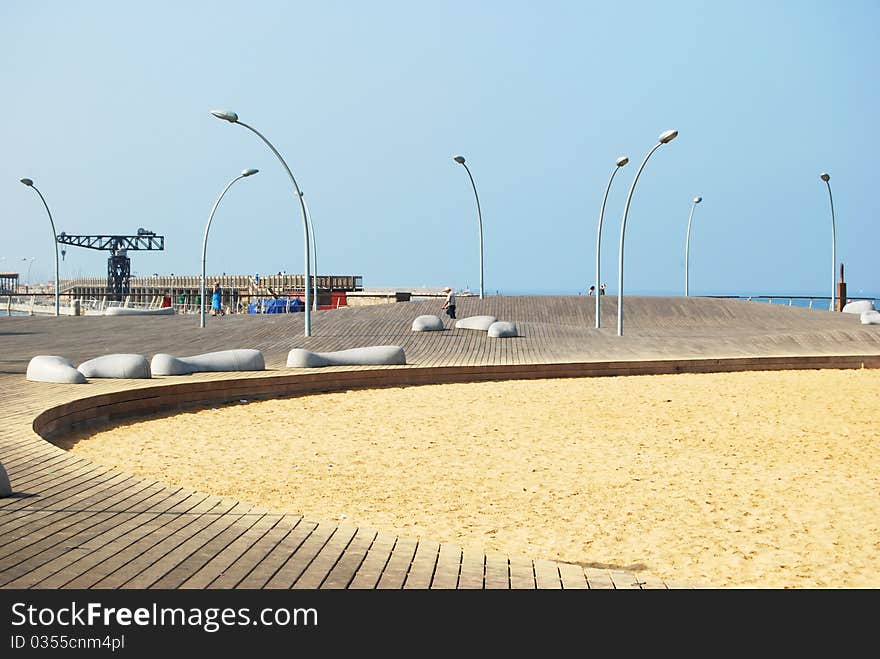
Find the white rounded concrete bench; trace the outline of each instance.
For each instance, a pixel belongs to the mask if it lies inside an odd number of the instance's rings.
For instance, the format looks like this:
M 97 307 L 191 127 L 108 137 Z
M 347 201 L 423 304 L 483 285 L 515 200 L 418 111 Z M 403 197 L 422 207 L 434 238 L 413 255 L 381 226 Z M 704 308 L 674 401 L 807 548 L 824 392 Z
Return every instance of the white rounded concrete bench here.
M 516 337 L 518 336 L 517 327 L 513 322 L 503 321 L 498 321 L 489 326 L 487 332 L 487 336 L 493 338 L 501 338 Z
M 175 309 L 172 307 L 167 307 L 152 309 L 145 309 L 118 307 L 111 307 L 104 310 L 102 315 L 107 316 L 136 315 L 157 315 L 161 316 L 168 315 L 175 315 Z
M 880 311 L 873 311 L 867 311 L 860 314 L 860 320 L 861 324 L 869 325 L 880 325 Z
M 233 349 L 180 358 L 164 353 L 158 353 L 153 356 L 150 366 L 153 375 L 185 375 L 198 372 L 254 371 L 265 371 L 265 361 L 261 351 L 253 349 Z
M 458 329 L 470 329 L 474 330 L 487 331 L 490 326 L 498 320 L 495 316 L 483 315 L 463 318 L 456 321 L 455 326 Z
M 394 346 L 372 346 L 329 352 L 319 353 L 297 348 L 292 349 L 288 354 L 286 366 L 290 367 L 307 368 L 342 365 L 401 365 L 406 364 L 405 353 L 402 347 Z
M 87 378 L 115 378 L 138 379 L 147 379 L 151 378 L 150 364 L 145 355 L 135 354 L 111 354 L 98 357 L 81 363 L 77 369 Z
M 0 465 L 0 498 L 4 497 L 8 497 L 12 495 L 12 491 L 11 484 L 6 471 L 1 462 Z
M 857 300 L 845 304 L 842 309 L 842 312 L 847 313 L 861 314 L 862 313 L 874 310 L 873 303 L 869 300 Z
M 31 358 L 26 371 L 26 379 L 30 381 L 72 384 L 80 384 L 87 383 L 86 377 L 74 367 L 72 363 L 64 357 L 53 355 L 39 355 Z
M 414 319 L 412 326 L 412 331 L 436 331 L 444 329 L 444 324 L 441 318 L 435 315 L 421 315 Z

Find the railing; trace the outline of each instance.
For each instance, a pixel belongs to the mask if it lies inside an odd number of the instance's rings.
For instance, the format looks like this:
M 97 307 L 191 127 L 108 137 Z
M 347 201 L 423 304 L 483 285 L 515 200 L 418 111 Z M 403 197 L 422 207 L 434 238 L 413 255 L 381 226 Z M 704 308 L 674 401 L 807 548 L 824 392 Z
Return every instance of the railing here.
M 188 291 L 174 296 L 150 294 L 130 294 L 122 300 L 113 300 L 106 296 L 83 296 L 63 291 L 59 296 L 61 315 L 75 315 L 74 303 L 79 302 L 79 315 L 100 315 L 107 309 L 115 307 L 138 309 L 154 309 L 173 306 L 177 314 L 200 314 L 199 296 Z M 224 291 L 222 303 L 224 314 L 294 313 L 303 311 L 305 297 L 282 295 L 273 296 L 260 293 L 241 294 L 236 290 Z M 0 312 L 9 315 L 55 315 L 55 293 L 33 293 L 25 295 L 3 295 L 0 299 Z M 331 303 L 332 297 L 319 290 L 319 309 L 335 308 Z M 212 300 L 206 295 L 206 312 L 210 312 Z
M 828 310 L 831 305 L 831 296 L 804 296 L 780 294 L 778 295 L 755 295 L 747 296 L 725 295 L 720 295 L 704 296 L 712 298 L 733 299 L 760 302 L 765 302 L 771 304 L 781 304 L 789 306 L 797 306 L 812 309 Z M 878 302 L 880 302 L 880 298 L 873 297 L 847 296 L 846 302 L 850 302 L 860 300 L 866 300 L 871 301 L 874 307 L 878 309 Z

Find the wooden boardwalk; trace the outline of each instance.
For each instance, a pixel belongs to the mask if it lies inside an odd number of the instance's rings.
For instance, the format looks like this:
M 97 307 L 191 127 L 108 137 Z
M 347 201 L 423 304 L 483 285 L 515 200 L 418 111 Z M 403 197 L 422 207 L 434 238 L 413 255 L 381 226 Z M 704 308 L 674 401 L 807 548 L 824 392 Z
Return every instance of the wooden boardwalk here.
M 628 570 L 604 570 L 523 557 L 469 551 L 423 538 L 405 537 L 260 509 L 250 504 L 140 478 L 69 454 L 47 441 L 85 423 L 111 423 L 127 417 L 245 398 L 250 400 L 348 388 L 495 379 L 770 369 L 880 367 L 880 326 L 862 326 L 855 315 L 739 301 L 693 298 L 627 298 L 625 336 L 616 336 L 616 299 L 603 299 L 604 329 L 594 330 L 593 299 L 586 297 L 509 297 L 459 298 L 459 317 L 488 314 L 517 323 L 521 337 L 497 340 L 475 331 L 411 332 L 414 317 L 438 312 L 439 302 L 408 302 L 313 313 L 312 337 L 303 337 L 302 315 L 209 317 L 209 326 L 200 331 L 197 317 L 0 317 L 0 460 L 9 475 L 15 494 L 0 500 L 0 588 L 272 589 L 313 588 L 518 589 L 687 588 Z M 25 381 L 29 358 L 39 354 L 63 355 L 76 364 L 101 354 L 124 353 L 190 355 L 231 348 L 256 348 L 265 352 L 267 371 L 252 373 L 216 373 L 142 380 L 92 380 L 88 385 L 60 385 Z M 285 368 L 286 352 L 295 347 L 325 351 L 372 345 L 399 345 L 407 352 L 407 366 L 298 369 Z

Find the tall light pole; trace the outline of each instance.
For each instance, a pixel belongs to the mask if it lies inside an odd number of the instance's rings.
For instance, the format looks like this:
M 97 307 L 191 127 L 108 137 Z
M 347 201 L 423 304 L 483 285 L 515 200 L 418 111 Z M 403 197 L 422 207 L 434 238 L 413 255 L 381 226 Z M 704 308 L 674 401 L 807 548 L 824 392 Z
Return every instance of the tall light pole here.
M 32 179 L 27 178 L 23 178 L 19 181 L 26 186 L 32 188 L 38 195 L 42 201 L 49 217 L 53 238 L 53 242 L 55 253 L 55 317 L 60 316 L 60 297 L 59 256 L 58 249 L 57 234 L 52 216 L 44 197 L 35 185 Z
M 467 165 L 464 156 L 454 156 L 453 160 L 464 167 L 468 174 L 474 191 L 478 213 L 479 236 L 480 264 L 480 300 L 484 299 L 484 279 L 483 256 L 483 240 L 482 219 L 479 199 L 473 177 Z
M 830 175 L 827 173 L 823 173 L 819 176 L 826 184 L 828 190 L 831 209 L 832 231 L 832 280 L 831 297 L 830 310 L 835 311 L 836 283 L 836 270 L 837 266 L 836 259 L 836 241 L 835 222 L 833 200 L 830 184 Z
M 304 236 L 305 291 L 304 324 L 304 335 L 307 337 L 311 336 L 311 291 L 309 286 L 310 280 L 310 236 L 308 216 L 300 189 L 290 169 L 280 154 L 266 138 L 254 128 L 239 120 L 238 116 L 235 112 L 223 110 L 211 110 L 211 114 L 220 119 L 243 126 L 258 136 L 270 149 L 280 161 L 292 182 L 295 189 L 296 196 L 300 203 L 303 220 Z
M 317 282 L 317 276 L 318 270 L 316 246 L 316 238 L 313 226 L 309 209 L 304 196 L 304 192 L 300 193 L 306 211 L 306 215 L 311 236 L 312 250 L 312 254 L 315 274 L 313 278 L 313 310 L 317 311 L 318 307 Z
M 639 168 L 631 186 L 626 201 L 621 226 L 621 233 L 619 249 L 618 297 L 618 315 L 617 330 L 618 336 L 623 336 L 623 276 L 624 254 L 624 242 L 626 221 L 631 201 L 635 187 L 641 173 L 652 154 L 661 146 L 672 141 L 678 134 L 678 130 L 669 130 L 664 132 L 659 136 L 657 144 L 648 152 Z
M 702 201 L 702 197 L 698 196 L 693 199 L 692 207 L 689 216 L 686 238 L 685 274 L 685 296 L 689 296 L 689 277 L 688 273 L 689 255 L 689 244 L 691 225 L 696 205 Z
M 29 279 L 31 267 L 36 257 L 26 257 L 21 260 L 25 261 L 29 261 L 28 266 L 26 278 L 26 294 L 29 290 Z
M 605 208 L 611 185 L 616 174 L 619 170 L 629 162 L 628 156 L 621 156 L 616 161 L 616 166 L 609 179 L 601 207 L 598 223 L 597 234 L 596 261 L 595 296 L 595 325 L 596 329 L 600 329 L 600 301 L 601 295 L 600 284 L 600 276 L 601 233 Z
M 209 230 L 216 210 L 221 200 L 234 183 L 243 178 L 256 174 L 260 170 L 254 169 L 245 169 L 236 177 L 230 181 L 221 193 L 215 202 L 211 210 L 205 230 L 202 247 L 201 270 L 200 295 L 200 327 L 205 328 L 205 308 L 206 286 L 206 253 Z

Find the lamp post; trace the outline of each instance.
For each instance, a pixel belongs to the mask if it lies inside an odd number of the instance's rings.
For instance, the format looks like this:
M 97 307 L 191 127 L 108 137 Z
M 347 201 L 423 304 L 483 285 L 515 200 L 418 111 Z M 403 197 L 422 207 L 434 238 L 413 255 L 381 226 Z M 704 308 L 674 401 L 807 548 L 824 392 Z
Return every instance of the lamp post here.
M 305 291 L 304 324 L 304 335 L 307 337 L 311 336 L 311 293 L 309 285 L 310 271 L 310 256 L 309 252 L 310 238 L 309 223 L 307 213 L 300 189 L 290 169 L 280 154 L 266 138 L 254 128 L 243 122 L 239 121 L 238 115 L 234 112 L 223 110 L 211 110 L 211 114 L 220 119 L 243 126 L 254 133 L 266 144 L 279 160 L 285 169 L 294 186 L 296 195 L 300 202 L 303 220 L 304 236 Z
M 689 253 L 689 244 L 691 224 L 696 205 L 702 201 L 702 197 L 698 196 L 693 199 L 692 207 L 689 216 L 686 238 L 685 276 L 685 296 L 689 296 L 689 277 L 688 273 Z
M 305 209 L 311 237 L 312 251 L 312 255 L 315 274 L 313 278 L 313 310 L 317 311 L 318 307 L 317 294 L 317 275 L 318 271 L 316 245 L 316 238 L 313 226 L 309 209 L 304 196 L 304 192 L 299 192 Z
M 641 173 L 652 154 L 661 146 L 672 141 L 678 134 L 678 130 L 669 130 L 664 132 L 659 136 L 657 144 L 648 152 L 640 166 L 630 188 L 626 201 L 621 226 L 621 232 L 619 250 L 618 296 L 618 315 L 617 330 L 618 336 L 623 336 L 623 280 L 624 242 L 626 221 L 632 197 L 635 187 Z
M 601 279 L 600 272 L 601 236 L 602 227 L 605 208 L 608 196 L 614 177 L 619 170 L 629 162 L 628 156 L 621 156 L 616 161 L 616 166 L 612 173 L 607 185 L 601 208 L 598 222 L 596 255 L 595 302 L 595 325 L 596 329 L 600 329 L 600 306 L 601 292 L 599 288 Z
M 26 291 L 26 295 L 29 290 L 29 279 L 31 267 L 36 257 L 26 257 L 21 260 L 25 261 L 29 261 L 28 266 L 26 278 L 26 286 L 25 284 Z
M 823 173 L 819 176 L 826 184 L 828 191 L 831 210 L 832 230 L 832 280 L 831 297 L 830 310 L 835 311 L 835 306 L 836 270 L 836 241 L 835 222 L 833 200 L 830 184 L 830 175 L 827 173 Z
M 60 295 L 59 260 L 57 234 L 52 216 L 44 197 L 39 190 L 34 184 L 33 180 L 28 178 L 23 178 L 19 181 L 26 186 L 32 188 L 38 195 L 42 201 L 49 217 L 52 232 L 55 255 L 55 317 L 60 316 Z
M 243 178 L 256 174 L 260 170 L 254 169 L 245 169 L 236 177 L 230 181 L 218 197 L 211 210 L 205 230 L 202 247 L 201 270 L 200 295 L 200 327 L 205 328 L 205 307 L 206 285 L 206 253 L 209 230 L 216 210 L 221 200 L 234 183 Z
M 454 156 L 453 160 L 464 167 L 468 174 L 474 191 L 478 213 L 479 237 L 480 261 L 480 300 L 484 299 L 484 279 L 483 256 L 483 240 L 482 219 L 479 199 L 473 177 L 467 165 L 464 156 Z

